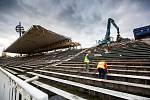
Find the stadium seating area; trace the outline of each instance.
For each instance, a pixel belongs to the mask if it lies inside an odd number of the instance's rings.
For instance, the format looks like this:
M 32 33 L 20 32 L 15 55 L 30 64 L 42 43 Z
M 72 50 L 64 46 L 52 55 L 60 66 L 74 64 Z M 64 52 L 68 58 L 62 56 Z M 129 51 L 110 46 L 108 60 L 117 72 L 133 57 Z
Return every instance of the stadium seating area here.
M 75 100 L 87 100 L 85 99 L 92 100 L 111 100 L 126 99 L 135 100 L 133 99 L 140 100 L 150 100 L 150 46 L 142 42 L 135 41 L 133 42 L 124 43 L 116 44 L 112 44 L 111 52 L 102 52 L 101 47 L 94 47 L 86 49 L 76 49 L 64 51 L 57 51 L 49 53 L 44 55 L 32 56 L 28 57 L 14 58 L 3 60 L 2 66 L 8 71 L 24 80 L 30 78 L 34 76 L 38 76 L 41 77 L 37 80 L 32 82 L 31 84 L 49 94 L 49 98 L 55 95 L 58 95 L 62 97 L 62 100 L 68 99 Z M 99 60 L 103 59 L 107 60 L 108 66 L 108 79 L 98 79 L 97 71 L 96 66 Z M 92 61 L 90 64 L 90 71 L 86 73 L 85 66 L 83 60 L 84 56 L 88 50 L 92 51 Z

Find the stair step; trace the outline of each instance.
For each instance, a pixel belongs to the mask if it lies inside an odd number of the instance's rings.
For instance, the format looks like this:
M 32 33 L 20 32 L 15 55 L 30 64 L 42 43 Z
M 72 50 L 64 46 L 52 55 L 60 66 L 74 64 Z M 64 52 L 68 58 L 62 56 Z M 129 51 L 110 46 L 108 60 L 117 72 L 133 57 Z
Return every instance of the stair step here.
M 10 69 L 14 70 L 18 72 L 24 72 L 26 71 L 18 68 L 12 67 L 7 67 Z
M 18 73 L 14 71 L 7 68 L 3 68 L 6 70 L 15 75 L 19 74 Z
M 34 81 L 31 83 L 37 86 L 47 90 L 53 93 L 61 96 L 67 99 L 72 100 L 87 100 L 76 95 L 70 93 L 57 88 L 43 83 L 39 81 Z M 23 75 L 19 75 L 17 76 L 23 79 L 28 79 L 29 77 Z
M 150 84 L 149 76 L 145 76 L 131 75 L 116 74 L 115 73 L 115 77 L 114 74 L 110 73 L 108 73 L 108 79 L 113 80 L 121 81 L 130 82 L 142 84 Z M 81 71 L 71 70 L 57 69 L 46 68 L 45 70 L 56 72 L 64 73 L 69 74 L 78 75 L 91 77 L 96 78 L 98 77 L 98 73 L 94 72 L 95 73 L 91 72 L 85 72 Z
M 116 74 L 107 74 L 108 78 L 109 79 L 113 80 L 124 81 L 134 83 L 145 84 L 150 85 L 150 77 L 148 76 L 142 76 L 130 75 Z
M 123 69 L 125 70 L 121 69 L 108 69 L 109 74 L 110 73 L 119 74 L 123 74 L 128 75 L 126 74 L 131 75 L 136 75 L 139 76 L 137 75 L 142 76 L 150 76 L 150 71 L 145 71 L 133 70 L 129 70 Z M 72 71 L 70 70 L 81 71 L 85 71 L 85 70 L 84 66 L 83 68 L 79 67 L 80 68 L 76 67 L 73 67 L 69 66 L 71 67 L 67 67 L 63 66 L 65 67 L 48 67 L 45 69 L 55 69 L 53 70 L 58 69 L 68 70 Z M 91 68 L 90 70 L 91 72 L 95 72 L 96 74 L 97 70 L 96 68 Z
M 144 96 L 148 95 L 146 96 L 150 95 L 149 93 L 150 89 L 150 85 L 146 85 L 134 83 L 124 82 L 111 80 L 107 80 L 94 78 L 82 76 L 76 75 L 65 74 L 63 73 L 54 72 L 39 70 L 35 70 L 37 74 L 38 73 L 39 73 L 43 75 L 43 74 L 46 75 L 59 78 L 72 81 L 83 83 L 89 85 L 100 87 L 106 88 L 119 91 L 133 93 L 131 94 L 146 95 Z M 144 93 L 143 91 L 144 89 Z
M 133 66 L 119 65 L 107 65 L 109 69 L 116 69 L 129 70 L 133 70 L 146 71 L 150 71 L 150 67 L 148 66 Z M 80 68 L 85 68 L 86 65 L 84 64 L 61 64 L 54 66 L 57 68 L 61 67 L 60 68 L 62 67 L 71 68 L 77 68 L 75 69 Z M 90 68 L 94 70 L 95 68 L 96 70 L 97 65 L 95 64 L 89 64 Z M 50 66 L 49 65 L 49 67 L 50 67 Z
M 102 99 L 103 99 L 107 100 L 105 99 L 111 99 L 109 98 L 114 99 L 129 99 L 133 100 L 134 99 L 141 100 L 145 99 L 144 100 L 148 99 L 146 100 L 150 99 L 150 98 L 139 96 L 131 94 L 120 92 L 112 90 L 101 88 L 93 86 L 83 84 L 71 81 L 61 79 L 47 76 L 31 72 L 26 72 L 29 74 L 38 76 L 43 79 L 49 80 L 49 82 L 52 82 L 64 84 L 68 87 L 68 89 L 72 87 L 73 88 L 79 90 L 80 92 L 87 93 L 90 95 L 91 95 L 99 96 L 101 100 Z
M 135 65 L 133 66 L 139 65 L 137 66 L 141 65 L 139 66 L 144 65 L 148 65 L 149 67 L 150 63 L 150 62 L 136 62 L 138 61 L 132 62 L 117 62 L 113 61 L 111 62 L 107 62 L 108 65 Z M 62 62 L 62 64 L 78 64 L 76 65 L 80 64 L 78 65 L 82 64 L 86 64 L 83 62 Z M 94 65 L 98 63 L 98 62 L 99 61 L 95 62 L 93 61 L 89 64 Z

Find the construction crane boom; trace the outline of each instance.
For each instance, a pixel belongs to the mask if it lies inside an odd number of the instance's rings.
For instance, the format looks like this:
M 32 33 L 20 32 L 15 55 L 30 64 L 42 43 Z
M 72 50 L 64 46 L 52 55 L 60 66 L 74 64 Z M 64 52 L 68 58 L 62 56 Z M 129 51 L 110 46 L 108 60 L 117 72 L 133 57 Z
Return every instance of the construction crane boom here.
M 107 31 L 106 30 L 105 40 L 110 40 L 110 32 L 111 24 L 113 24 L 113 25 L 117 30 L 118 35 L 120 32 L 119 33 L 119 28 L 115 23 L 115 22 L 112 18 L 108 18 Z
M 106 33 L 104 40 L 100 41 L 99 44 L 108 44 L 106 43 L 110 42 L 110 32 L 111 24 L 116 28 L 118 35 L 117 34 L 117 39 L 121 38 L 120 35 L 119 27 L 115 24 L 115 22 L 112 18 L 108 18 L 107 28 Z

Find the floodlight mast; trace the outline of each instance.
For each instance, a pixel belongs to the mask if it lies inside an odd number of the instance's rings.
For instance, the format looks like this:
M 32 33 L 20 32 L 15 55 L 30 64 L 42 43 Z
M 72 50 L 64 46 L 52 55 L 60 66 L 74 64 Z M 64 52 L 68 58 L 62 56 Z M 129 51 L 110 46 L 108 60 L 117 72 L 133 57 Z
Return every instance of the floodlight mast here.
M 21 37 L 24 31 L 24 27 L 22 25 L 21 27 L 21 22 L 19 22 L 19 26 L 18 24 L 15 29 L 16 29 L 16 32 L 18 32 L 20 37 Z

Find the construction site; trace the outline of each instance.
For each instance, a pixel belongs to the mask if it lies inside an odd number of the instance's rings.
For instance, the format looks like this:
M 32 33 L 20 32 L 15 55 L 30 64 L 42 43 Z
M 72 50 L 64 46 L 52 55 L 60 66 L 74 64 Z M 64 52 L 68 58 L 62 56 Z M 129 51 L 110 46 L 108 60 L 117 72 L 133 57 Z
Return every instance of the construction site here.
M 120 33 L 119 28 L 115 22 L 112 18 L 108 18 L 106 34 L 103 40 L 99 40 L 97 45 L 89 48 L 81 48 L 81 44 L 77 42 L 73 42 L 70 37 L 67 37 L 51 31 L 46 29 L 39 25 L 33 25 L 30 29 L 26 31 L 13 43 L 7 48 L 3 51 L 5 52 L 16 53 L 21 55 L 17 57 L 9 57 L 4 56 L 0 58 L 0 96 L 0 100 L 69 100 L 121 100 L 125 99 L 134 100 L 150 100 L 150 26 L 143 26 L 132 30 L 135 38 L 136 39 L 132 40 L 127 38 L 123 38 Z M 98 72 L 96 66 L 100 60 L 105 60 L 108 66 L 107 79 L 98 79 Z M 86 71 L 85 67 L 84 58 L 88 51 L 90 51 L 92 60 L 89 64 L 89 71 Z M 114 42 L 110 36 L 110 30 L 112 24 L 116 28 L 117 38 Z M 21 27 L 20 30 L 21 33 Z

